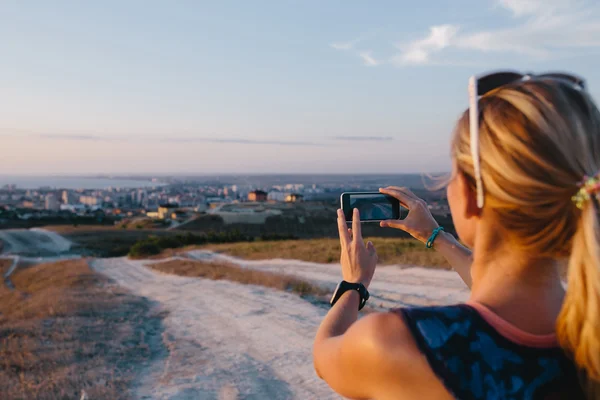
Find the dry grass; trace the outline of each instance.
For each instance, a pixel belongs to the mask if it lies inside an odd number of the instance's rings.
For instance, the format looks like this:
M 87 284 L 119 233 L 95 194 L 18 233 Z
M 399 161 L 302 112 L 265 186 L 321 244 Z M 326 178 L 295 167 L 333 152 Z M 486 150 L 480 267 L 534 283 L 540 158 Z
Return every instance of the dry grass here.
M 148 301 L 111 286 L 104 278 L 94 273 L 85 261 L 77 260 L 41 265 L 17 270 L 11 278 L 16 290 L 12 291 L 0 286 L 0 390 L 3 398 L 36 399 L 78 399 L 84 390 L 91 399 L 113 399 L 130 398 L 128 391 L 135 377 L 134 365 L 142 365 L 156 355 L 160 348 L 161 318 L 157 315 L 152 315 Z
M 14 261 L 11 259 L 0 259 L 0 276 L 4 276 L 4 275 L 8 270 Z
M 280 258 L 326 263 L 338 262 L 340 253 L 339 239 L 334 238 L 310 239 L 278 241 L 265 241 L 245 242 L 226 244 L 215 244 L 168 250 L 161 255 L 151 257 L 157 259 L 192 249 L 208 249 L 246 259 L 254 260 Z M 92 256 L 122 256 L 127 254 L 131 246 L 139 240 L 148 238 L 150 236 L 175 235 L 182 232 L 159 230 L 139 230 L 121 229 L 113 227 L 85 227 L 60 226 L 46 228 L 56 231 L 89 251 Z M 450 268 L 442 256 L 433 250 L 428 249 L 421 243 L 413 239 L 399 238 L 386 238 L 375 237 L 368 239 L 373 241 L 378 252 L 381 266 L 393 264 L 441 268 Z
M 201 248 L 251 260 L 271 259 L 276 258 L 291 259 L 314 262 L 327 263 L 339 262 L 340 253 L 340 244 L 338 239 L 310 239 L 304 240 L 275 241 L 206 245 Z M 441 268 L 448 269 L 449 265 L 441 255 L 435 251 L 427 248 L 421 243 L 412 239 L 373 238 L 365 240 L 371 240 L 376 247 L 381 265 L 389 265 L 393 264 Z
M 148 267 L 164 273 L 172 274 L 189 277 L 196 277 L 214 280 L 226 280 L 243 284 L 257 285 L 280 290 L 293 292 L 302 296 L 310 296 L 319 297 L 327 295 L 328 291 L 318 286 L 306 281 L 288 275 L 242 268 L 234 265 L 222 263 L 213 263 L 190 260 L 173 260 L 165 262 L 149 264 Z

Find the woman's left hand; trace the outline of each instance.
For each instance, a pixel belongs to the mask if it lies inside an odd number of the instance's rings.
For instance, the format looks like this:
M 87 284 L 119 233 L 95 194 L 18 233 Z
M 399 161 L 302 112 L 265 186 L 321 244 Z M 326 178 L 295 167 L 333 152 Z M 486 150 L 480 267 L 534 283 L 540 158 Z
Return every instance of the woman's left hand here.
M 361 283 L 368 288 L 374 273 L 378 259 L 377 254 L 373 245 L 370 241 L 365 245 L 362 237 L 359 211 L 354 208 L 353 213 L 352 230 L 349 230 L 342 210 L 338 210 L 338 224 L 341 248 L 341 262 L 343 279 L 348 282 L 355 283 Z

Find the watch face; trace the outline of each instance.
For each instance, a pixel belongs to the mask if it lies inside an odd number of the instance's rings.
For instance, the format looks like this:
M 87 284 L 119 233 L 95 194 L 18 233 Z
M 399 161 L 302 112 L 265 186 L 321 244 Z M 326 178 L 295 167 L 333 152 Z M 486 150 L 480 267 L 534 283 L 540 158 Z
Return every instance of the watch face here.
M 335 299 L 335 297 L 342 284 L 342 282 L 339 282 L 335 290 L 332 295 L 330 302 L 330 304 L 332 304 L 334 299 Z

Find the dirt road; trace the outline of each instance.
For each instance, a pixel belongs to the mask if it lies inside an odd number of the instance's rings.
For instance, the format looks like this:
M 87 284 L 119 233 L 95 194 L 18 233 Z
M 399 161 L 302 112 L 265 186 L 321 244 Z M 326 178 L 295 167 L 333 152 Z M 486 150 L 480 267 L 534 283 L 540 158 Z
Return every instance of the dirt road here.
M 123 258 L 93 260 L 92 265 L 94 269 L 107 275 L 138 295 L 148 297 L 169 313 L 164 322 L 165 328 L 164 340 L 170 354 L 167 359 L 156 362 L 138 385 L 136 398 L 197 399 L 339 399 L 314 373 L 311 356 L 312 339 L 327 309 L 312 304 L 295 295 L 255 286 L 246 286 L 225 281 L 214 281 L 161 274 L 145 267 L 146 261 L 134 261 Z M 374 303 L 386 307 L 413 304 L 447 303 L 466 299 L 467 290 L 455 273 L 446 271 L 385 267 L 377 272 L 371 290 L 374 295 Z M 339 267 L 285 260 L 247 261 L 226 257 L 228 261 L 250 268 L 290 273 L 331 287 L 339 281 Z M 198 259 L 218 259 L 226 256 L 196 251 L 188 255 Z
M 170 354 L 168 358 L 154 364 L 139 384 L 136 398 L 177 399 L 339 399 L 314 373 L 311 356 L 312 338 L 326 310 L 315 306 L 295 295 L 254 286 L 246 286 L 224 281 L 214 281 L 160 274 L 144 267 L 144 262 L 119 259 L 99 259 L 92 262 L 92 267 L 135 293 L 155 301 L 170 313 L 164 320 L 165 330 L 164 339 Z

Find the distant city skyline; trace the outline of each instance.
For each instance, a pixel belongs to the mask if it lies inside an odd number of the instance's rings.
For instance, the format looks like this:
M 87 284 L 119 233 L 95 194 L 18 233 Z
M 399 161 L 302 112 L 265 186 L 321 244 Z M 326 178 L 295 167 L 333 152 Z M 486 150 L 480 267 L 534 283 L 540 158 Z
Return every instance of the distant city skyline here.
M 177 174 L 362 173 L 426 173 L 450 170 L 449 143 L 455 121 L 467 105 L 467 80 L 470 75 L 492 69 L 515 69 L 527 71 L 567 70 L 586 77 L 593 97 L 598 100 L 600 48 L 600 4 L 591 0 L 471 0 L 414 2 L 385 0 L 376 3 L 308 0 L 195 2 L 129 1 L 81 2 L 7 1 L 0 4 L 0 49 L 4 58 L 0 66 L 0 142 L 4 151 L 0 163 L 1 175 Z

